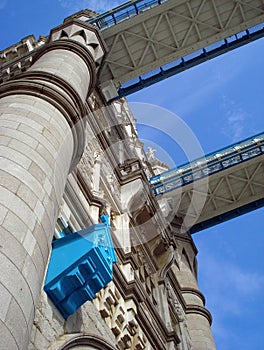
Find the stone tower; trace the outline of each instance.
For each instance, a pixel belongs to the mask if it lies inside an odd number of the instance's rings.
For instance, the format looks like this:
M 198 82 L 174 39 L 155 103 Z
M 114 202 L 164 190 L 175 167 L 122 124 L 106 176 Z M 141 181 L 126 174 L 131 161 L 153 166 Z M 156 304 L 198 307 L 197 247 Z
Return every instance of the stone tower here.
M 85 10 L 65 19 L 63 24 L 51 30 L 49 37 L 42 37 L 38 41 L 33 37 L 28 37 L 1 52 L 0 81 L 0 129 L 1 133 L 0 222 L 1 226 L 0 261 L 1 265 L 0 286 L 1 309 L 0 316 L 0 350 L 33 349 L 149 349 L 213 350 L 215 346 L 210 330 L 211 316 L 205 307 L 205 300 L 197 286 L 196 248 L 188 232 L 182 233 L 179 229 L 181 218 L 176 217 L 169 223 L 149 188 L 148 180 L 154 173 L 137 135 L 135 122 L 125 98 L 109 105 L 97 84 L 107 50 L 98 30 L 87 23 L 87 19 L 95 13 Z M 113 280 L 101 289 L 92 300 L 86 302 L 66 319 L 43 290 L 51 254 L 52 240 L 61 240 L 62 232 L 66 235 L 100 223 L 101 215 L 109 217 L 117 261 L 113 267 Z

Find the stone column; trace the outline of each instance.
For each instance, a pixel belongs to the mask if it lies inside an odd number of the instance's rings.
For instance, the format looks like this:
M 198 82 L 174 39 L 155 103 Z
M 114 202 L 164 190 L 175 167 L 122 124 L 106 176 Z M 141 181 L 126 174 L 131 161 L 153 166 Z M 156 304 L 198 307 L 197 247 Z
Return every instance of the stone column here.
M 192 350 L 212 350 L 216 349 L 210 326 L 212 321 L 210 312 L 205 307 L 205 299 L 199 289 L 197 281 L 196 268 L 196 258 L 197 250 L 189 233 L 185 234 L 181 233 L 176 235 L 177 239 L 177 250 L 180 252 L 178 256 L 179 269 L 175 269 L 175 274 L 181 288 L 182 295 L 186 304 L 186 310 L 185 310 L 187 325 L 191 340 Z M 182 329 L 182 330 L 184 334 L 184 329 Z
M 54 228 L 68 173 L 77 163 L 84 148 L 84 134 L 83 119 L 85 115 L 84 103 L 95 83 L 97 66 L 99 68 L 104 52 L 103 45 L 96 30 L 76 18 L 67 20 L 64 24 L 52 30 L 49 40 L 36 54 L 34 63 L 29 70 L 18 77 L 3 84 L 0 88 L 0 231 L 0 264 L 1 268 L 0 281 L 0 349 L 27 349 L 34 316 L 48 260 Z

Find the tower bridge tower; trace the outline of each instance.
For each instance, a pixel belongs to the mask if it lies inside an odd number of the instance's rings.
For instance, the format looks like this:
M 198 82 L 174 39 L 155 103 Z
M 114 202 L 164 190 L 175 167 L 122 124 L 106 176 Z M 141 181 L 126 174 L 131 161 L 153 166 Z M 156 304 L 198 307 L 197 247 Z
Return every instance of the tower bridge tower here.
M 136 0 L 103 15 L 96 15 L 93 11 L 83 10 L 65 19 L 64 23 L 51 30 L 49 37 L 38 40 L 30 36 L 1 52 L 0 81 L 0 124 L 1 140 L 0 157 L 0 209 L 1 239 L 0 262 L 1 266 L 0 285 L 1 310 L 0 315 L 0 350 L 62 349 L 213 350 L 215 346 L 210 327 L 213 318 L 205 306 L 205 299 L 198 287 L 197 278 L 196 248 L 190 234 L 191 226 L 182 231 L 182 223 L 185 216 L 186 200 L 171 221 L 157 197 L 167 191 L 153 192 L 151 181 L 157 177 L 138 137 L 134 118 L 122 93 L 121 84 L 214 42 L 258 24 L 263 20 L 264 8 L 256 0 L 250 5 L 230 0 L 218 8 L 213 0 L 204 1 L 199 5 L 185 1 Z M 243 171 L 245 165 L 258 168 L 249 180 L 251 188 L 259 186 L 263 189 L 263 137 L 252 147 L 246 149 L 235 164 L 233 154 L 220 161 L 221 175 L 227 178 L 231 170 L 223 168 L 224 161 L 232 162 L 232 171 Z M 203 213 L 196 229 L 211 224 L 215 217 L 254 203 L 263 203 L 263 192 L 255 191 L 247 203 L 235 187 L 238 192 L 230 191 L 233 201 L 230 208 L 219 207 Z M 175 18 L 181 18 L 181 39 L 173 32 Z M 174 174 L 163 186 L 177 191 Z M 207 35 L 197 27 L 203 12 L 202 24 L 211 32 Z M 189 174 L 182 173 L 183 188 L 190 192 L 190 185 L 183 183 Z M 207 162 L 202 171 L 212 165 Z M 164 39 L 166 23 L 167 43 Z M 191 21 L 191 28 L 184 20 Z M 216 23 L 208 25 L 214 19 Z

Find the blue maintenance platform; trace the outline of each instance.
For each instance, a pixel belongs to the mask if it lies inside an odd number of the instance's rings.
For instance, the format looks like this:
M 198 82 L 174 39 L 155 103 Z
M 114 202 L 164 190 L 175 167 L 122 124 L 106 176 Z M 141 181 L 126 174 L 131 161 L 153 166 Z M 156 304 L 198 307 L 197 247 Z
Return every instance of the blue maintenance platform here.
M 117 262 L 107 220 L 100 220 L 104 223 L 94 225 L 77 232 L 73 233 L 54 241 L 49 265 L 45 283 L 44 290 L 65 319 L 75 312 L 77 309 L 87 301 L 93 299 L 96 293 L 106 286 L 113 279 L 113 263 Z

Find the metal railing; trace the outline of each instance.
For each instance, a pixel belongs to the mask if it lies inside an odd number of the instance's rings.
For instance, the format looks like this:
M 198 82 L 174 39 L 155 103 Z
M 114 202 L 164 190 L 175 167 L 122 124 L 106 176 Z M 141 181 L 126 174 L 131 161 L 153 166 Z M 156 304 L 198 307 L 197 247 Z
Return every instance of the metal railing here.
M 155 196 L 171 191 L 191 183 L 205 177 L 216 173 L 263 154 L 264 154 L 264 133 L 260 133 L 245 140 L 209 154 L 202 158 L 197 159 L 189 163 L 187 163 L 179 167 L 165 172 L 159 175 L 152 177 L 149 182 L 152 190 Z
M 94 18 L 88 20 L 89 23 L 97 26 L 101 31 L 111 27 L 133 17 L 150 9 L 159 5 L 169 0 L 135 0 L 133 1 L 129 1 L 115 8 L 97 16 Z

